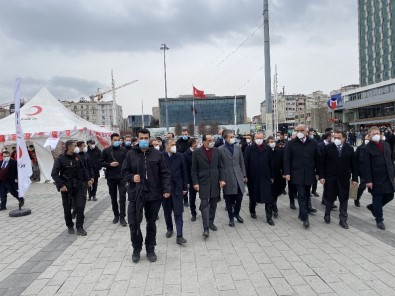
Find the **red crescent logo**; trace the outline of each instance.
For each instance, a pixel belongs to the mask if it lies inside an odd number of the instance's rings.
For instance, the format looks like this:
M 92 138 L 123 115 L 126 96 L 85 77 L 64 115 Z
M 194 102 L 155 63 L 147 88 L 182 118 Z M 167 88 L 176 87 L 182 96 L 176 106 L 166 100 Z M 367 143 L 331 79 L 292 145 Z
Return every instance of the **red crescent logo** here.
M 29 108 L 36 108 L 35 112 L 34 112 L 30 114 L 25 114 L 28 116 L 33 116 L 38 114 L 42 112 L 42 107 L 38 106 L 32 106 Z
M 20 146 L 19 148 L 19 159 L 23 158 L 22 157 L 22 150 Z

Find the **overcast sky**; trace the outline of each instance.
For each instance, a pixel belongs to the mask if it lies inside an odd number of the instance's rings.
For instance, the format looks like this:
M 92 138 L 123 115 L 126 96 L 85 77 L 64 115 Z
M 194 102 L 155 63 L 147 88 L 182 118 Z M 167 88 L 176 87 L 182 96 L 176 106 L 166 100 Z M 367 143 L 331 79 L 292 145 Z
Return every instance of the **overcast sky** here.
M 262 0 L 90 0 L 84 1 L 74 0 L 64 1 L 42 0 L 0 0 L 0 102 L 10 102 L 13 98 L 14 79 L 22 76 L 22 97 L 31 98 L 45 84 L 60 99 L 77 100 L 95 93 L 97 88 L 108 89 L 111 85 L 111 68 L 117 85 L 137 79 L 137 83 L 117 91 L 117 102 L 123 106 L 124 116 L 141 113 L 141 100 L 143 100 L 145 113 L 151 113 L 151 107 L 158 105 L 158 97 L 164 97 L 163 51 L 159 49 L 163 42 L 171 49 L 166 52 L 168 91 L 168 97 L 176 97 L 181 94 L 192 94 L 192 84 L 208 93 L 219 95 L 247 94 L 247 115 L 251 116 L 259 114 L 259 104 L 264 98 L 264 67 Z M 272 76 L 277 63 L 279 87 L 285 86 L 286 93 L 311 93 L 317 89 L 327 93 L 346 84 L 358 83 L 358 49 L 357 0 L 269 0 Z M 111 100 L 110 94 L 104 100 Z

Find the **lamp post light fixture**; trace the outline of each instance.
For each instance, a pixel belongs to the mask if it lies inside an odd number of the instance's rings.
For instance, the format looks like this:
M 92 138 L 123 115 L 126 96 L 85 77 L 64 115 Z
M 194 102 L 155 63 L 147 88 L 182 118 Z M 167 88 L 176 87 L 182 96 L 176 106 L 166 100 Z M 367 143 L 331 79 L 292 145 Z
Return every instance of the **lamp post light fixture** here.
M 169 132 L 169 128 L 168 113 L 168 106 L 167 89 L 167 83 L 166 66 L 166 50 L 169 50 L 165 43 L 163 44 L 161 44 L 160 50 L 163 50 L 164 56 L 164 71 L 165 89 L 165 102 L 166 122 L 166 126 L 167 132 Z

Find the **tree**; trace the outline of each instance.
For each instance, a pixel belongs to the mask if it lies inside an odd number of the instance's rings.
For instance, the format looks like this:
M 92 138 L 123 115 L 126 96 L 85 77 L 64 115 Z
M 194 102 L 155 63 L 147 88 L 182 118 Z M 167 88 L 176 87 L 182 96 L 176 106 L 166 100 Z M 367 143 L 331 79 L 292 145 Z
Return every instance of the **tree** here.
M 189 124 L 187 128 L 188 132 L 189 135 L 192 136 L 194 135 L 194 126 L 191 122 L 191 124 Z
M 204 123 L 202 122 L 201 122 L 198 127 L 198 131 L 199 135 L 202 135 L 206 133 L 206 127 Z
M 176 136 L 180 136 L 182 132 L 182 127 L 180 123 L 177 123 L 175 127 L 175 134 Z

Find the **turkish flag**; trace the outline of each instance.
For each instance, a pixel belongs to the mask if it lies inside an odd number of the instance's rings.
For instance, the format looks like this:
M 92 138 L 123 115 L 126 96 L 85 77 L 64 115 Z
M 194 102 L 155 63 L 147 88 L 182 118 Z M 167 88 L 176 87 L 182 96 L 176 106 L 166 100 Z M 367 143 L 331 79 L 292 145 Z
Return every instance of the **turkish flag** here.
M 52 131 L 51 134 L 52 138 L 57 138 L 58 136 L 58 132 L 56 131 Z
M 0 135 L 0 142 L 5 142 L 5 136 L 4 135 Z
M 204 99 L 205 97 L 204 91 L 203 90 L 199 90 L 193 86 L 193 97 Z
M 26 140 L 30 140 L 31 136 L 31 134 L 29 133 L 25 133 L 25 138 Z

